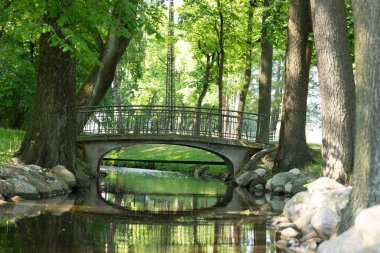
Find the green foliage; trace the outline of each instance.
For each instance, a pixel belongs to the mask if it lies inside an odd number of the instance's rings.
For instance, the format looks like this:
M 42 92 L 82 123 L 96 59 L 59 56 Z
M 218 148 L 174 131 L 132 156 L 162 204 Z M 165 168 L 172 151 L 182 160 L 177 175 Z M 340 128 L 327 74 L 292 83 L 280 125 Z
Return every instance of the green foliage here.
M 25 133 L 24 131 L 18 130 L 6 129 L 0 128 L 0 163 L 1 163 L 5 162 L 11 158 L 14 152 L 16 152 L 19 147 L 20 146 Z

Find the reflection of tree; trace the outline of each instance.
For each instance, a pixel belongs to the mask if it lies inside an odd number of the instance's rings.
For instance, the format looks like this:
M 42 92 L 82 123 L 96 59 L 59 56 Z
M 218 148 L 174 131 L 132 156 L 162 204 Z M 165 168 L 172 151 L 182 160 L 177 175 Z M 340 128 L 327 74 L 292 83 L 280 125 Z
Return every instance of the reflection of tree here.
M 265 253 L 266 251 L 266 224 L 263 220 L 263 222 L 257 223 L 255 224 L 254 229 L 254 252 L 257 253 Z

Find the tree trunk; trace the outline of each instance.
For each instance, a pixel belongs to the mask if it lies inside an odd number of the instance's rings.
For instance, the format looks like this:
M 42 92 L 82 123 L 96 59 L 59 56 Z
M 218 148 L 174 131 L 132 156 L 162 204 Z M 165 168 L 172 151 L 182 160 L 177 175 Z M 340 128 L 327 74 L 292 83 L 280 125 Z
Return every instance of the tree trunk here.
M 290 0 L 289 7 L 288 29 L 287 36 L 287 44 L 285 69 L 285 82 L 282 106 L 282 112 L 280 134 L 279 145 L 277 155 L 274 162 L 273 172 L 276 173 L 289 170 L 296 167 L 301 168 L 310 163 L 311 159 L 306 141 L 305 129 L 306 121 L 307 95 L 309 74 L 308 63 L 312 53 L 307 54 L 307 45 L 308 19 L 308 5 L 306 1 L 300 0 Z
M 111 86 L 112 82 L 113 82 L 116 69 L 118 63 L 124 53 L 130 42 L 134 33 L 133 26 L 135 25 L 128 24 L 124 24 L 124 26 L 132 35 L 126 37 L 117 35 L 117 28 L 112 28 L 107 35 L 106 43 L 103 42 L 99 35 L 97 42 L 99 49 L 99 56 L 100 64 L 94 67 L 77 93 L 76 98 L 76 105 L 80 107 L 83 106 L 96 106 L 101 100 Z M 78 113 L 77 122 L 77 132 L 80 133 L 88 120 L 88 118 Z M 137 5 L 137 0 L 132 0 L 129 4 Z M 118 15 L 117 10 L 112 13 L 116 19 Z M 132 14 L 134 19 L 130 22 L 135 22 L 136 17 L 136 13 Z
M 204 77 L 203 82 L 203 87 L 197 102 L 197 107 L 198 111 L 196 115 L 195 130 L 196 135 L 199 135 L 201 129 L 200 128 L 200 116 L 201 118 L 200 110 L 202 106 L 203 101 L 209 87 L 210 82 L 210 76 L 211 70 L 215 60 L 215 53 L 211 53 L 213 54 L 205 54 L 206 58 L 206 65 Z
M 220 0 L 217 0 L 217 3 L 219 15 L 219 22 L 218 40 L 219 52 L 217 53 L 218 71 L 218 89 L 219 111 L 219 133 L 220 137 L 224 137 L 224 130 L 223 109 L 224 108 L 223 101 L 223 86 L 224 64 L 225 59 L 224 44 L 224 19 Z
M 345 5 L 343 0 L 333 2 L 328 0 L 311 0 L 311 7 L 315 42 L 317 54 L 318 66 L 318 71 L 320 83 L 322 126 L 322 152 L 323 160 L 322 175 L 344 183 L 348 180 L 348 177 L 352 170 L 354 153 L 355 99 L 355 88 L 351 56 L 350 52 L 345 9 Z
M 253 9 L 256 5 L 256 0 L 250 0 L 250 4 L 248 12 L 247 29 L 247 36 L 246 49 L 247 47 L 245 59 L 246 69 L 244 73 L 244 85 L 239 95 L 238 111 L 242 113 L 238 113 L 237 132 L 237 133 L 239 140 L 241 136 L 241 132 L 243 121 L 243 113 L 245 109 L 246 99 L 249 88 L 251 82 L 252 68 L 252 36 L 253 26 L 252 22 L 253 16 Z
M 342 232 L 353 224 L 354 219 L 359 210 L 380 204 L 380 151 L 379 147 L 380 139 L 380 113 L 379 115 L 380 87 L 380 24 L 378 21 L 378 11 L 380 8 L 380 2 L 376 0 L 361 1 L 353 0 L 353 8 L 355 27 L 355 52 L 356 74 L 356 128 L 355 151 L 353 178 L 353 188 L 348 208 L 344 212 L 341 224 L 340 231 Z
M 76 132 L 75 121 L 76 113 L 75 104 L 76 78 L 75 60 L 70 56 L 70 52 L 65 52 L 58 46 L 50 46 L 50 38 L 53 33 L 43 33 L 40 37 L 39 68 L 36 89 L 35 101 L 29 126 L 21 146 L 20 151 L 21 159 L 27 164 L 36 164 L 45 167 L 52 167 L 58 164 L 63 165 L 73 172 L 75 168 L 76 148 Z M 53 19 L 45 18 L 45 22 L 53 27 L 56 34 L 63 39 L 60 28 L 57 24 L 57 19 Z
M 281 70 L 282 68 L 281 60 L 279 60 L 277 64 L 276 83 L 276 85 L 274 97 L 272 102 L 272 106 L 270 124 L 269 133 L 274 137 L 275 137 L 277 130 L 277 124 L 279 120 L 281 104 L 282 85 L 283 81 L 283 74 Z
M 120 81 L 118 70 L 116 70 L 115 73 L 114 79 L 112 83 L 112 95 L 114 108 L 115 112 L 114 111 L 114 116 L 116 123 L 117 133 L 122 134 L 124 134 L 123 120 L 121 108 Z
M 257 134 L 257 142 L 265 143 L 269 143 L 269 127 L 270 121 L 271 99 L 272 71 L 273 55 L 273 48 L 272 44 L 268 40 L 267 33 L 266 20 L 270 13 L 266 13 L 263 18 L 262 23 L 261 48 L 260 72 L 259 83 L 259 94 L 258 113 L 266 115 L 265 117 L 261 117 L 259 128 Z M 264 6 L 267 7 L 269 6 L 269 0 L 264 0 Z

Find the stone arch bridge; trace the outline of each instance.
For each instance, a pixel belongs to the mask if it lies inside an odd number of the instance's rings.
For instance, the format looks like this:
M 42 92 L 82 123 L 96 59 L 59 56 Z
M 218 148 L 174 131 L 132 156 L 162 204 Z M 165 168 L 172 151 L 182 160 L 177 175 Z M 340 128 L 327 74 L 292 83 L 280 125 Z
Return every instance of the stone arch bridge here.
M 110 106 L 106 107 L 79 107 L 79 115 L 77 143 L 78 147 L 82 149 L 85 157 L 90 164 L 92 170 L 96 172 L 99 166 L 101 158 L 110 151 L 117 148 L 139 144 L 166 144 L 186 146 L 202 149 L 213 153 L 222 158 L 228 167 L 229 175 L 232 177 L 238 174 L 252 155 L 269 146 L 265 144 L 256 142 L 256 137 L 259 133 L 263 116 L 258 114 L 208 108 L 157 106 Z

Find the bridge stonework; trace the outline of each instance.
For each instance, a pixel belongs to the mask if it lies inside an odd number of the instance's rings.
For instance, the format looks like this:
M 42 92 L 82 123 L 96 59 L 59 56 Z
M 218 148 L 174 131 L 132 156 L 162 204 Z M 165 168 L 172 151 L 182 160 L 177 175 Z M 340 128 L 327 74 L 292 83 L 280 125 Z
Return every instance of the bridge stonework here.
M 223 159 L 228 168 L 229 178 L 233 178 L 241 172 L 252 155 L 268 146 L 265 144 L 255 143 L 239 140 L 188 136 L 184 136 L 173 134 L 155 135 L 145 134 L 128 134 L 124 135 L 118 134 L 110 135 L 100 135 L 78 136 L 77 139 L 77 144 L 84 152 L 85 159 L 89 162 L 91 169 L 94 173 L 98 170 L 101 158 L 110 151 L 117 148 L 130 146 L 138 144 L 165 144 L 185 146 L 197 148 L 208 151 L 217 155 Z

